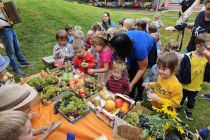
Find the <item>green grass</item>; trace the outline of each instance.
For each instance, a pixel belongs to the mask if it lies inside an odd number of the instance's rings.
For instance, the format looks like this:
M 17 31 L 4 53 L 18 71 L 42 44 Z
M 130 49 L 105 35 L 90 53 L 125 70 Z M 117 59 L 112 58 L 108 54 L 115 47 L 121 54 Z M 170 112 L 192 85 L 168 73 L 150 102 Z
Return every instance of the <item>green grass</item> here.
M 20 41 L 22 46 L 22 50 L 27 59 L 35 63 L 33 67 L 29 68 L 25 68 L 23 71 L 29 74 L 34 74 L 45 68 L 41 60 L 42 57 L 47 56 L 52 54 L 52 49 L 56 42 L 55 39 L 55 32 L 60 29 L 64 29 L 64 26 L 69 23 L 73 25 L 80 25 L 85 34 L 87 33 L 91 26 L 95 21 L 101 21 L 101 16 L 104 11 L 109 11 L 111 15 L 112 20 L 118 23 L 118 20 L 124 17 L 129 18 L 142 18 L 144 17 L 153 18 L 154 12 L 148 11 L 127 11 L 103 9 L 80 4 L 67 2 L 63 0 L 15 0 L 15 2 L 19 9 L 20 9 L 23 20 L 23 22 L 17 25 L 15 25 L 15 29 Z M 210 119 L 209 115 L 210 109 L 210 104 L 209 102 L 198 99 L 194 111 L 194 121 L 186 121 L 183 114 L 180 114 L 181 118 L 189 124 L 192 130 L 199 128 L 205 127 L 210 124 Z M 163 22 L 165 27 L 170 26 L 174 26 L 177 18 L 178 12 L 161 12 Z M 169 32 L 162 29 L 161 34 L 161 39 L 164 45 L 169 39 L 176 39 L 178 33 L 176 31 L 172 32 Z M 191 30 L 186 30 L 184 40 L 183 51 L 189 41 L 191 34 Z M 194 13 L 190 21 L 194 21 L 194 19 L 197 14 L 198 13 Z

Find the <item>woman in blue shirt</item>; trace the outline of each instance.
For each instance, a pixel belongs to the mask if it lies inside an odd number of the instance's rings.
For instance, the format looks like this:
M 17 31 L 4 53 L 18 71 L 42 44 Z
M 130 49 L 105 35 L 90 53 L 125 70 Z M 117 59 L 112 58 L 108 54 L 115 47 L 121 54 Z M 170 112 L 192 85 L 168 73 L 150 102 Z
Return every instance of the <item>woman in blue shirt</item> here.
M 138 100 L 142 100 L 143 87 L 142 86 L 143 80 L 143 76 L 146 71 L 148 67 L 150 68 L 155 64 L 157 59 L 157 55 L 156 44 L 154 38 L 150 35 L 149 34 L 142 31 L 133 30 L 123 34 L 118 34 L 113 37 L 110 41 L 111 48 L 112 47 L 113 47 L 119 57 L 124 58 L 122 59 L 127 58 L 127 65 L 130 81 L 130 97 L 135 99 L 136 101 Z M 137 97 L 135 93 L 135 92 L 137 86 L 138 92 Z
M 107 30 L 112 27 L 116 27 L 115 23 L 112 21 L 111 20 L 110 14 L 108 12 L 104 12 L 103 14 L 102 25 L 105 30 Z

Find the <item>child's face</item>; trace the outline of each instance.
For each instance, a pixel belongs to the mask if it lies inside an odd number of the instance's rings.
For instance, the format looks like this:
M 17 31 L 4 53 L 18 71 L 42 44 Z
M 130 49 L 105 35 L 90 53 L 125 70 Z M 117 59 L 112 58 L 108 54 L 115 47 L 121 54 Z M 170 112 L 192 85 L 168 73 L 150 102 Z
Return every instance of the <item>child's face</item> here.
M 118 79 L 122 77 L 122 72 L 118 70 L 114 70 L 113 69 L 112 74 L 114 78 L 114 79 Z
M 100 45 L 92 45 L 92 49 L 93 48 L 95 52 L 101 52 L 102 51 L 104 47 Z
M 65 46 L 67 42 L 67 38 L 60 38 L 58 39 L 59 45 L 64 46 Z
M 32 128 L 30 120 L 27 120 L 26 124 L 25 125 L 25 126 L 20 128 L 20 134 L 18 138 L 18 140 L 33 140 Z
M 92 35 L 92 33 L 88 33 L 87 36 L 88 39 L 91 39 Z
M 79 57 L 83 57 L 85 54 L 85 49 L 83 48 L 77 48 L 79 49 L 74 49 L 75 54 Z
M 72 35 L 73 31 L 72 33 L 72 29 L 69 29 L 67 33 L 69 34 L 67 35 Z
M 165 68 L 159 67 L 157 69 L 158 71 L 158 75 L 163 79 L 167 79 L 171 77 L 172 75 L 172 74 L 169 68 Z

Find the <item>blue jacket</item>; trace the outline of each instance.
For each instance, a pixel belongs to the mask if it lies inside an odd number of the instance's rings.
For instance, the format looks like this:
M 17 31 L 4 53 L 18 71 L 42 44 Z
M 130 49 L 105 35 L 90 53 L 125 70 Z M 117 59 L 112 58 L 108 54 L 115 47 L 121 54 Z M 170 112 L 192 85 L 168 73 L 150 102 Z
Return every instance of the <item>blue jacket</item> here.
M 184 84 L 188 84 L 191 83 L 191 63 L 190 59 L 192 58 L 192 52 L 185 54 L 184 57 L 181 62 L 180 65 L 179 69 L 178 74 L 177 76 L 180 82 L 180 83 Z M 209 82 L 210 82 L 210 65 L 208 62 L 205 67 L 204 80 L 204 81 Z

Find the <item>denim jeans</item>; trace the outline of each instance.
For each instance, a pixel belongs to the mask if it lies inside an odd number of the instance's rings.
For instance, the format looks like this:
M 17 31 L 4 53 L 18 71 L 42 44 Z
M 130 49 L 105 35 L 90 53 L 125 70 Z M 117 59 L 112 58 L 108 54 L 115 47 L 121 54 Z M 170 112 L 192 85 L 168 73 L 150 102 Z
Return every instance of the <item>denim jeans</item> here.
M 10 64 L 13 69 L 14 73 L 15 72 L 21 71 L 20 70 L 19 66 L 15 58 L 15 55 L 17 59 L 21 64 L 25 64 L 27 62 L 22 53 L 20 49 L 20 46 L 19 41 L 15 32 L 13 29 L 14 28 L 3 28 L 5 29 L 0 29 L 0 37 L 2 40 L 5 46 L 7 55 L 8 56 L 10 60 Z
M 206 128 L 202 128 L 204 129 L 199 129 L 198 131 L 199 133 L 202 138 L 202 139 L 207 140 L 208 135 L 209 137 L 210 131 Z

